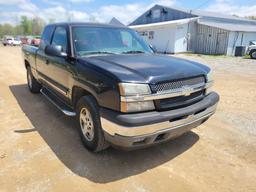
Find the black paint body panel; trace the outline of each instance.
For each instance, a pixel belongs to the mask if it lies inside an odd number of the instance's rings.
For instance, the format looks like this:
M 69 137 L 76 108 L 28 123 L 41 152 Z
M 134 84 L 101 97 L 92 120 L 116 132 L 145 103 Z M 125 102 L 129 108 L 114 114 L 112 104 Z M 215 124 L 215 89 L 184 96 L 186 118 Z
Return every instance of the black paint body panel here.
M 114 26 L 99 24 L 73 23 L 62 23 L 58 24 L 47 25 L 54 28 L 61 26 L 67 30 L 68 38 L 68 42 L 67 51 L 68 57 L 55 57 L 46 55 L 42 46 L 38 49 L 27 46 L 23 47 L 24 58 L 28 60 L 33 69 L 33 75 L 40 81 L 46 84 L 54 91 L 67 101 L 68 105 L 72 105 L 72 92 L 75 86 L 84 89 L 95 97 L 101 107 L 116 111 L 120 111 L 120 97 L 118 87 L 118 83 L 123 82 L 153 84 L 162 82 L 199 76 L 206 76 L 210 69 L 206 66 L 195 62 L 164 55 L 152 54 L 124 54 L 98 55 L 87 57 L 76 57 L 74 54 L 72 40 L 72 34 L 71 30 L 72 26 L 86 26 L 109 27 L 116 27 Z

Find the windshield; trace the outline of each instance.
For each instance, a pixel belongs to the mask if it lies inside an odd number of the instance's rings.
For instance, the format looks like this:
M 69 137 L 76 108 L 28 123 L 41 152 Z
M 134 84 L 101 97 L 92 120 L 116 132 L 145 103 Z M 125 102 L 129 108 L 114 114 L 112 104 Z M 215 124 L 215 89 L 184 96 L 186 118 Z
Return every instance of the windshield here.
M 148 45 L 144 41 L 136 32 L 130 29 L 116 28 L 89 27 L 81 26 L 73 27 L 72 33 L 73 35 L 73 42 L 76 56 L 85 56 L 95 54 L 122 54 L 143 53 L 152 53 L 152 51 Z

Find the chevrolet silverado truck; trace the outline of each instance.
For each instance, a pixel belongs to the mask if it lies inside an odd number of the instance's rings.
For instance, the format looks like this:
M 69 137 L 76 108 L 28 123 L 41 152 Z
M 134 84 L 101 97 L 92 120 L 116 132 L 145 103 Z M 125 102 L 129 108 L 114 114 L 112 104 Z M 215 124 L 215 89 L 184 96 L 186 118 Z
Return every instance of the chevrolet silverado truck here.
M 41 93 L 66 115 L 75 117 L 81 139 L 85 147 L 90 151 L 97 152 L 105 149 L 111 145 L 126 149 L 136 149 L 145 147 L 170 140 L 183 134 L 205 122 L 215 112 L 219 98 L 218 94 L 210 90 L 213 84 L 212 74 L 210 68 L 195 62 L 155 53 L 133 29 L 102 24 L 84 23 L 57 23 L 46 26 L 42 35 L 39 48 L 27 45 L 23 46 L 24 65 L 27 71 L 27 82 L 29 90 L 33 93 Z

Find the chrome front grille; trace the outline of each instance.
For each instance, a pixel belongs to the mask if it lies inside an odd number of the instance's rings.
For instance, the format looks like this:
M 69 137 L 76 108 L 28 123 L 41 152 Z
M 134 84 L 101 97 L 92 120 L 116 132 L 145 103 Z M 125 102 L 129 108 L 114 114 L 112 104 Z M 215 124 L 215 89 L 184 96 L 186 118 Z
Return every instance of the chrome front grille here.
M 204 97 L 206 82 L 204 76 L 198 76 L 200 77 L 196 77 L 187 79 L 172 81 L 170 82 L 158 83 L 154 85 L 151 85 L 151 89 L 154 94 L 162 95 L 163 94 L 171 94 L 171 96 L 169 97 L 157 99 L 155 101 L 155 105 L 157 110 L 165 110 L 176 109 L 187 106 L 199 101 Z M 172 96 L 176 94 L 177 93 L 179 93 L 175 96 Z
M 178 89 L 182 89 L 183 87 L 190 86 L 199 85 L 204 86 L 205 82 L 205 78 L 203 76 L 199 76 L 201 77 L 197 77 L 188 79 L 174 81 L 162 83 L 154 84 L 155 85 L 150 85 L 151 89 L 153 93 L 159 93 L 174 90 Z

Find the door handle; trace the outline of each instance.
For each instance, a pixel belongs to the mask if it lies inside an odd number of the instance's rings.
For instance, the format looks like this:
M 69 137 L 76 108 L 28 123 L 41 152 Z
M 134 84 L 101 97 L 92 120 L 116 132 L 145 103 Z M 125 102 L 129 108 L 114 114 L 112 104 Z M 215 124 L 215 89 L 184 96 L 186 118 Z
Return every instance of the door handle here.
M 47 60 L 44 62 L 48 65 L 49 64 L 49 60 Z

